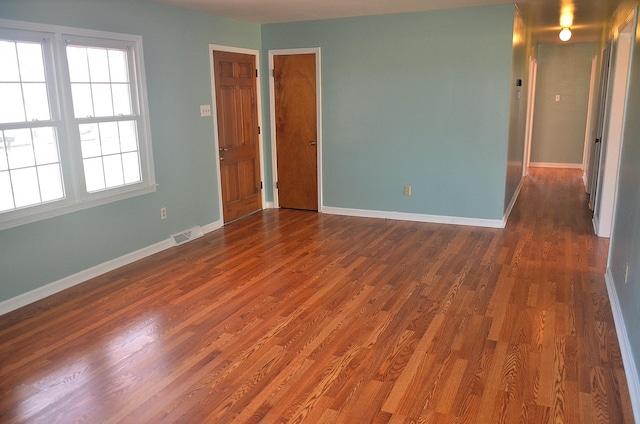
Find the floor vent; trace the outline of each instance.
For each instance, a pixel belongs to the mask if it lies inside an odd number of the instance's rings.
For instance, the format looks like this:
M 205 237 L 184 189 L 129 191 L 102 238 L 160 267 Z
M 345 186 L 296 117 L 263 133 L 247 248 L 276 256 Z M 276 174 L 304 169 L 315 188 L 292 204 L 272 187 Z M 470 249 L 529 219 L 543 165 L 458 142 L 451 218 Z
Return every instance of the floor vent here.
M 199 226 L 198 226 L 191 229 L 171 236 L 172 239 L 175 247 L 197 238 L 203 236 L 203 232 Z

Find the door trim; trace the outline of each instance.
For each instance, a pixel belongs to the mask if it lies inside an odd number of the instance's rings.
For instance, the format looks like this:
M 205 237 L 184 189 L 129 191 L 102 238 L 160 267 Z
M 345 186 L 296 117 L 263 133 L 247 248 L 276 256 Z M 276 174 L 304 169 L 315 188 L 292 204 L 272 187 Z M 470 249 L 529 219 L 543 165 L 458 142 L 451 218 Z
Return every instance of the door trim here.
M 285 55 L 308 54 L 314 54 L 316 59 L 316 100 L 317 144 L 318 204 L 318 211 L 322 212 L 323 205 L 322 174 L 322 112 L 321 107 L 322 103 L 321 98 L 321 50 L 319 46 L 315 48 L 277 49 L 268 51 L 269 67 L 270 74 L 269 79 L 270 125 L 272 164 L 272 170 L 273 180 L 272 180 L 274 207 L 279 209 L 279 194 L 276 185 L 278 180 L 277 169 L 276 117 L 275 112 L 275 92 L 273 71 L 274 67 L 274 56 Z
M 533 129 L 537 79 L 537 71 L 538 63 L 536 58 L 530 55 L 529 60 L 529 69 L 527 93 L 527 105 L 525 135 L 525 142 L 523 164 L 522 177 L 526 177 L 528 168 L 530 165 L 531 152 Z
M 597 89 L 597 83 L 596 78 L 598 71 L 598 55 L 594 55 L 592 62 L 589 93 L 587 111 L 587 121 L 585 133 L 585 138 L 583 150 L 583 183 L 585 187 L 585 192 L 590 194 L 590 182 L 589 175 L 591 171 L 590 164 L 592 141 L 595 138 L 593 129 L 594 125 L 594 112 L 596 105 L 595 100 L 595 96 Z
M 606 142 L 603 146 L 604 151 L 601 159 L 596 206 L 594 210 L 593 223 L 597 237 L 611 237 L 615 212 L 616 199 L 622 147 L 624 142 L 624 133 L 627 118 L 626 114 L 627 98 L 631 81 L 631 62 L 635 37 L 636 24 L 634 15 L 631 21 L 619 28 L 612 59 L 612 69 L 609 88 L 608 99 L 609 105 L 603 133 Z
M 209 44 L 210 72 L 211 80 L 211 97 L 212 100 L 211 109 L 213 128 L 214 153 L 216 162 L 217 174 L 218 204 L 220 216 L 218 221 L 223 225 L 224 219 L 224 209 L 222 195 L 221 172 L 220 163 L 218 126 L 217 117 L 217 102 L 215 86 L 215 76 L 213 50 L 251 55 L 256 57 L 256 68 L 258 76 L 262 75 L 261 70 L 260 52 L 257 50 L 212 44 Z M 260 83 L 261 77 L 256 78 L 257 113 L 258 125 L 261 129 L 263 128 L 262 117 L 262 104 L 261 87 Z M 263 131 L 259 131 L 258 137 L 260 170 L 260 180 L 264 183 L 264 160 Z M 267 209 L 267 204 L 265 200 L 265 191 L 263 187 L 261 190 L 262 208 Z

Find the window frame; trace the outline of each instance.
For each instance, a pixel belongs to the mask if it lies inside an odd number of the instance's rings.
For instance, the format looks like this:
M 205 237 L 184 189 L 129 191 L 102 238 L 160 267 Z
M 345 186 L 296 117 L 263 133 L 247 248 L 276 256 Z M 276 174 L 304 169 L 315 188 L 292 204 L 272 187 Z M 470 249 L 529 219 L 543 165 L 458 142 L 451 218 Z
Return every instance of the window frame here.
M 44 62 L 50 106 L 51 121 L 25 122 L 25 126 L 52 126 L 56 127 L 64 194 L 62 199 L 0 212 L 0 230 L 62 215 L 153 192 L 156 188 L 145 72 L 142 36 L 134 35 L 0 19 L 0 38 L 18 41 L 42 41 Z M 68 42 L 75 45 L 106 48 L 118 48 L 127 47 L 131 93 L 132 114 L 124 117 L 137 123 L 137 130 L 141 181 L 89 193 L 86 189 L 80 140 L 79 125 L 83 123 L 83 119 L 75 117 L 66 49 Z M 106 117 L 106 121 L 113 120 L 117 121 L 119 117 Z

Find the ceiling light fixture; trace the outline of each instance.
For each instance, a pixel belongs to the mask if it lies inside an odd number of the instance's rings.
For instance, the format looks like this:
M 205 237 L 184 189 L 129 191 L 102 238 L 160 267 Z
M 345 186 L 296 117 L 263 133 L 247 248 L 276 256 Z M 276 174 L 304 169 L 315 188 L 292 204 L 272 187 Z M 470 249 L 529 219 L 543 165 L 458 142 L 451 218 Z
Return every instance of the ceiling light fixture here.
M 559 37 L 561 41 L 565 42 L 571 39 L 572 33 L 569 27 L 563 27 L 559 34 Z

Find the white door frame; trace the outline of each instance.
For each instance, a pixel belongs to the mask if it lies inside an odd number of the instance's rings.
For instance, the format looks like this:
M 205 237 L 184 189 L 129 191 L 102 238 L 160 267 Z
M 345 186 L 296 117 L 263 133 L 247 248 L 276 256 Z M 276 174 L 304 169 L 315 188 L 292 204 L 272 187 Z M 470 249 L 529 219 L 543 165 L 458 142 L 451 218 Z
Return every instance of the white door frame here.
M 602 153 L 598 189 L 600 190 L 594 210 L 593 224 L 596 234 L 600 237 L 610 237 L 612 231 L 618 179 L 620 156 L 623 140 L 623 133 L 626 116 L 626 102 L 630 79 L 630 62 L 635 31 L 635 18 L 621 28 L 617 40 L 613 60 L 613 69 L 610 88 L 611 99 L 604 131 L 606 142 Z
M 594 117 L 593 114 L 594 108 L 595 94 L 597 87 L 596 77 L 598 70 L 598 57 L 596 54 L 592 60 L 589 95 L 588 99 L 587 116 L 584 145 L 583 150 L 583 182 L 586 193 L 590 193 L 590 180 L 589 176 L 591 175 L 590 161 L 592 144 L 592 140 L 595 138 L 592 130 Z
M 220 216 L 220 226 L 224 221 L 224 211 L 222 195 L 221 174 L 219 147 L 219 141 L 217 115 L 217 103 L 215 85 L 215 73 L 213 51 L 219 51 L 244 54 L 253 55 L 256 59 L 256 64 L 257 76 L 261 75 L 260 66 L 260 54 L 259 50 L 248 49 L 214 44 L 209 44 L 210 69 L 211 81 L 212 104 L 211 108 L 214 131 L 214 142 L 216 165 L 217 169 L 218 201 Z M 258 76 L 256 79 L 257 112 L 258 126 L 262 129 L 262 107 L 260 79 Z M 264 180 L 264 151 L 262 131 L 259 131 L 258 138 L 259 149 L 260 179 L 262 183 Z M 262 208 L 266 209 L 265 196 L 265 191 L 263 187 L 261 190 Z
M 537 77 L 537 69 L 538 65 L 536 57 L 529 57 L 529 70 L 527 104 L 527 109 L 524 152 L 522 176 L 525 177 L 527 173 L 530 162 L 532 141 L 535 104 Z
M 321 98 L 321 52 L 319 47 L 315 48 L 280 49 L 268 51 L 269 59 L 269 70 L 270 74 L 269 79 L 270 115 L 272 163 L 273 179 L 272 184 L 274 196 L 274 207 L 279 209 L 279 194 L 276 186 L 278 181 L 277 166 L 276 118 L 275 113 L 275 91 L 273 71 L 274 67 L 274 56 L 286 55 L 309 54 L 314 54 L 316 59 L 316 93 L 317 149 L 318 211 L 321 212 L 323 206 L 322 173 L 322 111 L 321 107 L 322 103 Z

